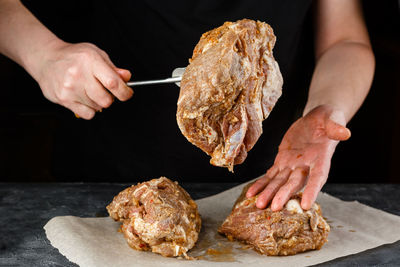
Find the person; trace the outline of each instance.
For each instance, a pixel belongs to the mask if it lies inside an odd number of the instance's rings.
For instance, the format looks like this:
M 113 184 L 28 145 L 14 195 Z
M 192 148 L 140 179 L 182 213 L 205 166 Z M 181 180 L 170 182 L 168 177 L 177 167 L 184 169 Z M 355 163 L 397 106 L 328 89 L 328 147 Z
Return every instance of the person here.
M 173 179 L 177 177 L 222 178 L 233 179 L 237 177 L 253 178 L 265 172 L 247 192 L 247 198 L 259 194 L 256 207 L 265 208 L 270 202 L 272 210 L 280 210 L 290 197 L 304 187 L 301 207 L 309 209 L 327 180 L 332 156 L 338 143 L 351 137 L 346 125 L 360 107 L 370 88 L 374 70 L 374 59 L 359 0 L 350 0 L 286 1 L 181 1 L 121 1 L 116 4 L 111 1 L 86 2 L 93 15 L 87 25 L 82 25 L 87 36 L 93 43 L 72 43 L 63 41 L 41 23 L 19 0 L 0 0 L 0 52 L 18 63 L 36 80 L 47 99 L 68 109 L 84 120 L 67 119 L 56 147 L 54 171 L 66 180 L 114 178 L 125 181 L 134 177 L 146 178 L 164 175 Z M 136 95 L 125 83 L 131 79 L 130 70 L 116 66 L 135 67 L 134 80 L 167 77 L 172 69 L 186 64 L 193 48 L 202 33 L 218 26 L 228 20 L 234 21 L 245 17 L 265 21 L 273 26 L 277 39 L 274 54 L 281 68 L 285 83 L 282 97 L 264 126 L 264 133 L 243 164 L 235 167 L 235 175 L 208 164 L 206 155 L 189 144 L 179 132 L 174 119 L 178 90 L 171 85 L 136 89 Z M 296 55 L 301 54 L 302 27 L 311 8 L 314 15 L 315 65 L 306 103 L 301 117 L 288 127 L 303 103 L 301 99 L 303 88 L 296 88 L 295 74 L 302 71 L 302 65 L 295 65 Z M 75 11 L 82 3 L 70 1 Z M 282 139 L 283 131 L 288 128 Z M 27 6 L 35 4 L 27 2 Z

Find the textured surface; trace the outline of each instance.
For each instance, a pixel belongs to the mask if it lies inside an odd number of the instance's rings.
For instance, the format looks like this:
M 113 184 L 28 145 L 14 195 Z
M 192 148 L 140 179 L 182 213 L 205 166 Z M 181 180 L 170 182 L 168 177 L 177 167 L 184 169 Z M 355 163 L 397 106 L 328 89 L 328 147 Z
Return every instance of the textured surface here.
M 226 167 L 233 172 L 233 165 L 243 163 L 247 156 L 247 152 L 251 150 L 262 133 L 262 121 L 267 118 L 281 94 L 283 80 L 278 65 L 273 56 L 272 50 L 276 39 L 272 29 L 267 23 L 244 19 L 236 22 L 226 22 L 221 26 L 203 34 L 193 53 L 190 63 L 182 78 L 177 111 L 177 121 L 180 129 L 185 137 L 192 143 L 211 156 L 210 163 L 216 166 Z
M 292 255 L 309 250 L 320 249 L 327 240 L 328 235 L 330 228 L 328 224 L 322 216 L 321 207 L 315 202 L 309 211 L 303 211 L 300 205 L 301 197 L 301 193 L 292 197 L 281 211 L 273 212 L 269 207 L 265 209 L 261 210 L 256 207 L 257 196 L 247 199 L 245 196 L 248 189 L 252 184 L 250 184 L 245 187 L 236 202 L 231 213 L 225 220 L 218 230 L 221 233 L 225 234 L 229 240 L 235 239 L 246 243 L 262 254 L 271 255 Z
M 135 250 L 151 251 L 167 257 L 180 256 L 184 255 L 187 259 L 187 251 L 191 249 L 197 241 L 201 226 L 201 221 L 196 204 L 185 190 L 175 182 L 165 177 L 159 177 L 127 188 L 120 192 L 106 208 L 112 218 L 123 223 L 121 227 L 122 232 L 129 245 Z
M 108 216 L 105 207 L 119 191 L 131 185 L 125 184 L 4 184 L 0 185 L 0 211 L 2 215 L 0 219 L 0 266 L 77 266 L 70 262 L 48 243 L 43 228 L 47 221 L 55 216 L 70 215 L 85 217 Z M 400 216 L 400 201 L 398 197 L 400 185 L 382 185 L 366 184 L 360 185 L 329 184 L 324 187 L 323 191 L 345 200 L 357 200 L 365 204 Z M 322 264 L 320 266 L 396 266 L 400 261 L 400 242 L 395 243 Z M 238 184 L 205 183 L 187 184 L 182 185 L 191 195 L 195 199 L 206 197 L 225 190 Z M 133 185 L 138 181 L 132 181 Z

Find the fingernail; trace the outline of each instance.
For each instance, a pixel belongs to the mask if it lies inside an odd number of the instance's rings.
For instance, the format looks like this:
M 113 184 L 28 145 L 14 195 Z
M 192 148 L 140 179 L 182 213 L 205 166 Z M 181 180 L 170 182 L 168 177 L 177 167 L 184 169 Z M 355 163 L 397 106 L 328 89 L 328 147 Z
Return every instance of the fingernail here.
M 348 137 L 349 139 L 351 136 L 351 132 L 347 127 L 346 130 Z
M 274 202 L 271 206 L 271 210 L 274 211 L 278 211 L 279 209 L 278 205 L 275 203 Z
M 302 209 L 304 210 L 308 210 L 309 209 L 306 204 L 302 202 L 301 205 Z

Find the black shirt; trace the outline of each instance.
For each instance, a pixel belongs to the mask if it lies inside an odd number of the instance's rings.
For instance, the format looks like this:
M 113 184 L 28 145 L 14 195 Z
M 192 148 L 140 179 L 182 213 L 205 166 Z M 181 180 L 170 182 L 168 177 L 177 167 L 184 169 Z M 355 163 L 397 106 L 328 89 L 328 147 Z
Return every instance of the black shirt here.
M 174 68 L 186 66 L 194 48 L 202 33 L 221 25 L 226 21 L 234 21 L 244 18 L 263 21 L 271 25 L 277 37 L 274 55 L 280 66 L 284 80 L 283 95 L 269 117 L 263 124 L 264 133 L 251 151 L 243 164 L 235 166 L 233 175 L 226 169 L 210 165 L 209 161 L 210 157 L 187 141 L 178 128 L 176 121 L 176 105 L 180 89 L 175 84 L 136 87 L 132 99 L 124 103 L 116 102 L 109 109 L 97 114 L 92 121 L 76 120 L 71 113 L 65 117 L 57 135 L 54 159 L 54 175 L 61 181 L 114 181 L 127 182 L 140 179 L 148 179 L 164 176 L 177 180 L 206 181 L 243 181 L 263 174 L 272 163 L 282 136 L 294 119 L 304 102 L 306 86 L 299 86 L 294 77 L 299 73 L 299 66 L 293 66 L 298 54 L 304 52 L 299 49 L 302 38 L 304 22 L 312 1 L 272 0 L 229 1 L 225 0 L 158 1 L 154 0 L 138 1 L 109 1 L 69 1 L 67 9 L 62 11 L 67 17 L 65 22 L 59 16 L 52 18 L 59 28 L 46 25 L 62 38 L 76 42 L 87 41 L 95 44 L 107 52 L 117 66 L 131 70 L 133 80 L 155 79 L 169 77 Z M 81 24 L 73 29 L 68 29 L 68 21 L 72 21 L 78 15 L 66 15 L 71 12 L 83 13 L 80 18 Z M 40 19 L 40 9 L 36 13 Z M 33 0 L 30 5 L 35 5 Z

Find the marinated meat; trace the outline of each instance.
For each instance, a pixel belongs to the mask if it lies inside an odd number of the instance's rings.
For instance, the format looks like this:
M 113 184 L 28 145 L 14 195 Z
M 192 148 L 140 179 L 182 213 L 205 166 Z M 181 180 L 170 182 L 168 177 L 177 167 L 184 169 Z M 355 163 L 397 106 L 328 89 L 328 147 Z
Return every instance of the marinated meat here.
M 201 221 L 196 204 L 187 192 L 175 182 L 173 182 L 167 178 L 163 177 L 155 179 L 132 186 L 119 193 L 107 207 L 109 215 L 115 220 L 123 223 L 121 228 L 129 246 L 137 250 L 151 251 L 168 257 L 184 255 L 187 258 L 186 252 L 194 246 L 201 228 Z
M 236 22 L 225 22 L 222 26 L 203 34 L 199 42 L 196 46 L 189 64 L 182 78 L 177 110 L 177 122 L 182 133 L 189 141 L 211 156 L 210 163 L 216 166 L 226 167 L 233 172 L 233 165 L 242 163 L 262 133 L 262 121 L 267 118 L 281 94 L 281 90 L 283 82 L 279 67 L 273 56 L 272 50 L 274 46 L 276 38 L 271 27 L 263 22 L 244 19 Z
M 328 224 L 322 216 L 321 209 L 319 205 L 315 203 L 310 210 L 306 211 L 301 208 L 300 204 L 301 194 L 298 194 L 292 197 L 281 211 L 273 212 L 269 207 L 262 210 L 258 209 L 255 204 L 257 196 L 246 199 L 245 194 L 249 187 L 246 187 L 235 204 L 231 213 L 217 231 L 225 235 L 231 240 L 235 239 L 246 243 L 250 245 L 257 251 L 263 254 L 270 255 L 291 255 L 309 250 L 320 249 L 327 240 L 328 235 L 330 228 Z

